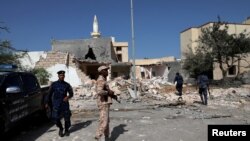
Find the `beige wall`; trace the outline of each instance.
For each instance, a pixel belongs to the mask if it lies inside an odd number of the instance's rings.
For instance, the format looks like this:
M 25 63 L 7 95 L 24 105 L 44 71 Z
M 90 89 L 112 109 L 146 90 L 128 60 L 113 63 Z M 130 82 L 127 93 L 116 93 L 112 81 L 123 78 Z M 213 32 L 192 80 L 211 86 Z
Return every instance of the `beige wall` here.
M 160 64 L 164 62 L 172 62 L 176 60 L 175 57 L 171 56 L 169 57 L 158 58 L 150 59 L 136 59 L 135 61 L 135 65 L 139 66 L 142 65 L 149 65 L 156 64 Z M 132 62 L 132 60 L 129 61 Z
M 180 33 L 180 39 L 181 55 L 181 59 L 185 59 L 186 57 L 186 55 L 185 54 L 189 52 L 189 47 L 191 48 L 193 53 L 195 53 L 195 51 L 198 45 L 196 42 L 201 34 L 201 29 L 209 27 L 213 25 L 213 23 L 208 23 L 196 28 L 190 28 Z M 250 24 L 234 24 L 230 23 L 229 25 L 228 23 L 228 33 L 231 34 L 238 34 L 246 30 L 246 32 L 250 33 Z M 214 79 L 216 79 L 217 80 L 222 78 L 222 73 L 218 67 L 218 64 L 214 64 L 214 68 L 213 73 Z M 250 61 L 250 57 L 247 57 L 248 61 Z M 248 23 L 249 21 L 250 20 L 246 21 L 243 23 Z M 240 62 L 243 63 L 245 62 Z M 241 70 L 240 73 L 242 72 Z
M 126 76 L 126 77 L 130 75 L 130 66 L 112 66 L 111 69 L 111 77 L 113 78 L 121 76 Z
M 188 47 L 191 47 L 193 52 L 195 53 L 196 47 L 199 45 L 196 42 L 201 34 L 201 29 L 209 27 L 213 25 L 213 23 L 208 23 L 206 24 L 196 28 L 191 28 L 186 30 L 182 32 L 181 33 L 180 37 L 181 55 L 181 59 L 185 59 L 185 52 L 186 54 L 189 50 Z M 228 24 L 228 33 L 231 34 L 238 34 L 244 31 L 245 30 L 250 33 L 250 24 Z
M 244 24 L 250 24 L 250 18 L 249 16 L 247 20 L 242 23 Z
M 180 38 L 181 54 L 181 59 L 185 59 L 186 57 L 186 52 L 187 54 L 190 50 L 188 49 L 191 48 L 191 50 L 194 54 L 196 49 L 198 45 L 198 43 L 197 42 L 199 37 L 201 34 L 201 30 L 202 28 L 206 28 L 213 25 L 211 24 L 213 23 L 207 23 L 207 24 L 200 26 L 202 27 L 195 28 L 191 28 L 186 30 L 182 32 L 181 33 Z
M 136 78 L 141 79 L 143 79 L 141 74 L 144 72 L 144 78 L 149 79 L 147 78 L 151 79 L 153 76 L 154 78 L 153 73 L 155 74 L 155 77 L 158 76 L 166 78 L 168 77 L 168 72 L 169 74 L 168 66 L 164 63 L 168 62 L 172 62 L 176 61 L 175 57 L 172 56 L 170 57 L 156 58 L 152 59 L 137 59 L 135 60 L 136 70 Z M 132 61 L 131 59 L 130 61 Z
M 150 79 L 154 77 L 163 77 L 167 79 L 169 71 L 168 68 L 169 67 L 164 64 L 161 65 L 157 65 L 145 66 L 136 66 L 136 78 L 140 79 Z M 144 73 L 144 78 L 143 78 L 142 73 Z
M 116 55 L 121 54 L 122 56 L 122 61 L 120 62 L 128 62 L 128 42 L 112 42 Z M 122 49 L 119 51 L 117 51 L 117 47 L 120 47 Z
M 250 54 L 248 54 L 246 58 L 243 61 L 242 59 L 239 63 L 238 61 L 233 64 L 236 66 L 235 70 L 236 68 L 236 73 L 233 75 L 229 75 L 231 74 L 227 73 L 227 77 L 235 77 L 238 72 L 240 73 L 238 74 L 240 74 L 246 71 L 250 71 Z M 214 63 L 213 78 L 214 80 L 218 80 L 222 79 L 222 72 L 219 67 L 219 64 L 218 63 Z M 238 63 L 240 66 L 240 70 L 238 70 Z M 227 68 L 227 66 L 225 65 L 222 66 L 225 68 Z

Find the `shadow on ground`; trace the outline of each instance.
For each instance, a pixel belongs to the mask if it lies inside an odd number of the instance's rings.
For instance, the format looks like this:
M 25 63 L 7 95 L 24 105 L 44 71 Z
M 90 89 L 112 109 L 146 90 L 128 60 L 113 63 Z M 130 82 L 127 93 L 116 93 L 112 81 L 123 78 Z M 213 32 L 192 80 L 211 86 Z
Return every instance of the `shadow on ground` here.
M 93 121 L 94 120 L 87 120 L 89 121 L 77 123 L 73 125 L 72 126 L 70 130 L 70 132 L 74 132 L 79 130 L 83 128 L 85 128 L 90 125 Z
M 35 133 L 37 134 L 32 134 L 31 138 L 30 136 L 29 139 L 30 140 L 35 140 L 42 135 L 47 132 L 49 128 L 51 128 L 54 124 L 43 116 L 40 115 L 42 114 L 38 112 L 27 117 L 15 124 L 15 126 L 9 130 L 9 131 L 2 135 L 1 136 L 0 138 L 5 140 L 6 141 L 26 141 L 26 139 L 24 139 L 27 133 L 37 130 L 35 131 L 39 131 Z M 18 136 L 18 140 L 17 138 Z
M 127 125 L 125 124 L 121 124 L 113 128 L 112 133 L 111 131 L 110 141 L 115 141 L 121 134 L 125 134 L 123 133 L 129 131 L 124 129 Z

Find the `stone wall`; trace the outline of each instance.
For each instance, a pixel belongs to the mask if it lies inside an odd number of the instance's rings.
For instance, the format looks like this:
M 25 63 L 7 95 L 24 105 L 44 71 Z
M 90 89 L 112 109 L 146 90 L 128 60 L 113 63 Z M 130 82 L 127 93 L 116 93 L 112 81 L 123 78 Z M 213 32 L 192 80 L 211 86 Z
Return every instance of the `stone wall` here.
M 39 61 L 36 63 L 35 68 L 43 68 L 47 69 L 51 67 L 56 65 L 57 64 L 66 64 L 64 65 L 69 66 L 75 68 L 78 76 L 81 80 L 83 83 L 89 80 L 89 77 L 84 73 L 79 68 L 73 61 L 74 55 L 72 55 L 68 53 L 59 52 L 51 51 L 52 52 L 48 52 L 46 58 L 42 58 L 42 56 Z M 53 73 L 52 75 L 54 75 Z
M 72 66 L 73 64 L 71 63 L 73 62 L 68 60 L 73 60 L 73 56 L 66 53 L 58 52 L 48 52 L 46 58 L 39 58 L 41 59 L 37 62 L 35 67 L 38 68 L 48 68 L 56 64 L 67 64 L 67 60 L 68 62 L 68 64 Z
M 178 72 L 182 75 L 183 75 L 181 70 L 181 66 L 180 62 L 176 61 L 172 62 L 168 62 L 167 64 L 169 68 L 170 67 L 168 75 L 168 82 L 173 82 L 176 74 L 176 72 Z

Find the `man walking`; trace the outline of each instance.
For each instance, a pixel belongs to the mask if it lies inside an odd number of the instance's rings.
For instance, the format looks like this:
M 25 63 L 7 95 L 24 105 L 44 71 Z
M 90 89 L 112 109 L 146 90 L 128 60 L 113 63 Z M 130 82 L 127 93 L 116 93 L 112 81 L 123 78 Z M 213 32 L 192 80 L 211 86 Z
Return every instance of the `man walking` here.
M 97 129 L 95 139 L 99 141 L 100 139 L 106 141 L 108 141 L 109 137 L 109 114 L 110 106 L 112 103 L 112 98 L 117 99 L 117 97 L 112 90 L 111 91 L 106 81 L 106 79 L 108 75 L 108 71 L 109 67 L 105 66 L 101 66 L 98 68 L 99 76 L 96 82 L 97 101 L 97 105 L 99 110 L 99 125 Z
M 64 81 L 65 75 L 65 71 L 62 70 L 57 72 L 58 76 L 59 79 L 51 84 L 49 91 L 49 93 L 46 100 L 46 106 L 47 108 L 49 104 L 50 105 L 52 110 L 52 119 L 55 123 L 56 125 L 59 129 L 59 136 L 61 137 L 70 135 L 69 129 L 71 125 L 71 119 L 70 121 L 71 113 L 68 100 L 72 97 L 73 97 L 73 92 L 72 88 L 70 84 Z M 63 117 L 65 122 L 64 126 L 65 124 L 64 128 L 60 120 L 63 115 Z M 65 128 L 65 132 L 63 134 L 63 129 Z M 68 96 L 67 94 L 68 92 Z
M 207 105 L 207 93 L 209 85 L 209 81 L 207 76 L 206 76 L 204 72 L 202 72 L 198 77 L 197 83 L 198 83 L 199 88 L 199 92 L 201 99 L 202 104 Z
M 183 82 L 183 77 L 178 73 L 180 72 L 177 72 L 174 80 L 174 83 L 176 83 L 176 89 L 178 92 L 178 94 L 181 98 L 182 94 Z

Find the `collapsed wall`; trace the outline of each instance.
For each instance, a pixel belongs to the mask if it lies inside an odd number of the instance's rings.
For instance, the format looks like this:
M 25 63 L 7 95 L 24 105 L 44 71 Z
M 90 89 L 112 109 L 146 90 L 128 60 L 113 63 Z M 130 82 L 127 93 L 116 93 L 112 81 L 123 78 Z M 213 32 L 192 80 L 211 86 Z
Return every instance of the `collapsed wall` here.
M 50 51 L 52 52 L 48 52 L 46 58 L 40 58 L 40 59 L 36 64 L 35 68 L 44 68 L 52 75 L 49 79 L 49 81 L 53 81 L 52 82 L 57 80 L 57 76 L 56 72 L 60 70 L 64 70 L 66 73 L 65 81 L 69 82 L 73 87 L 76 87 L 84 84 L 82 83 L 89 80 L 88 76 L 85 75 L 85 72 L 84 74 L 74 62 L 73 64 L 74 55 L 69 54 L 69 53 L 58 52 Z

